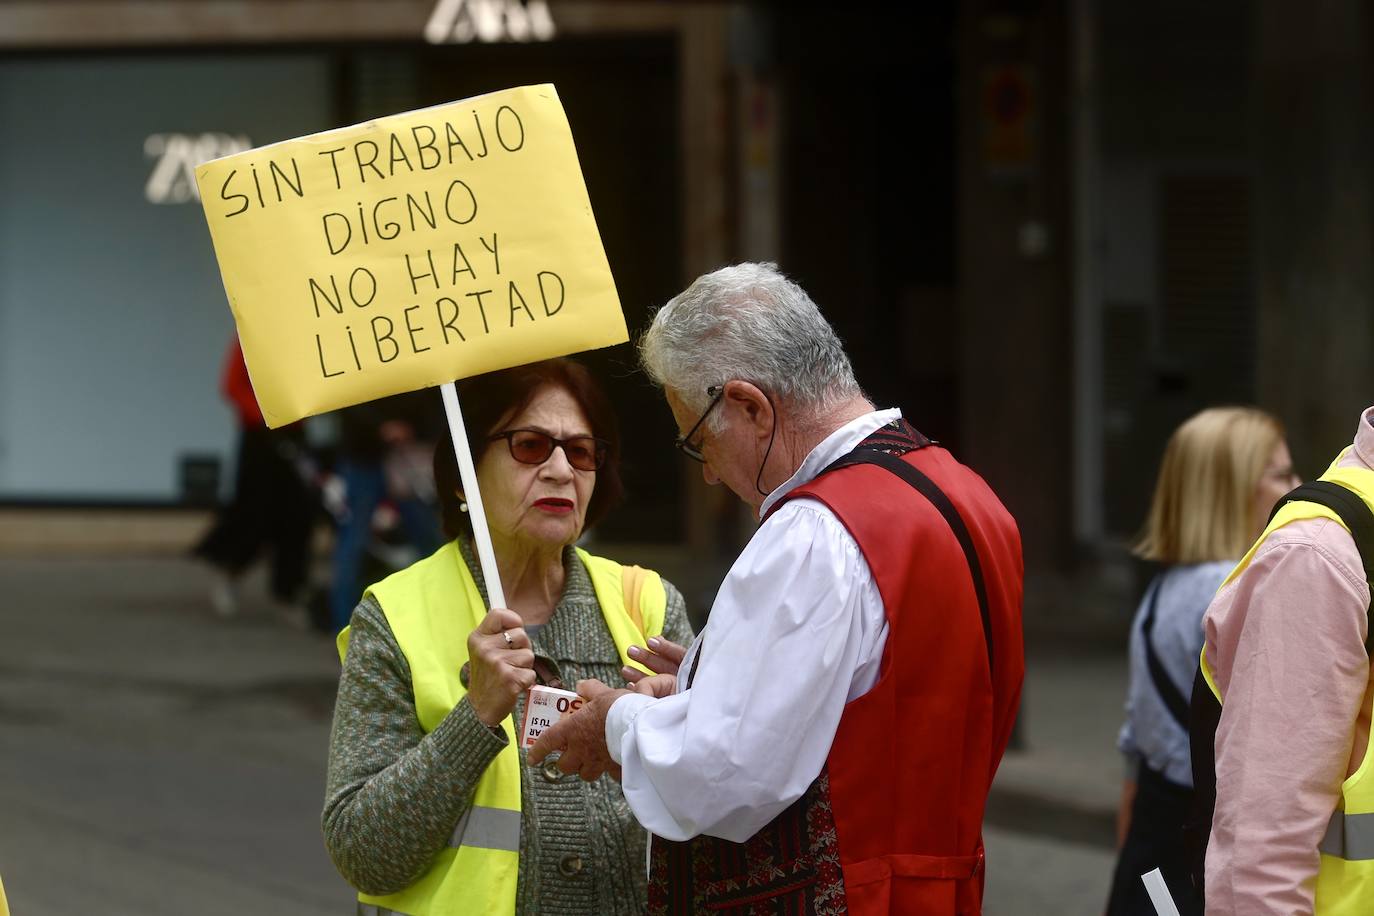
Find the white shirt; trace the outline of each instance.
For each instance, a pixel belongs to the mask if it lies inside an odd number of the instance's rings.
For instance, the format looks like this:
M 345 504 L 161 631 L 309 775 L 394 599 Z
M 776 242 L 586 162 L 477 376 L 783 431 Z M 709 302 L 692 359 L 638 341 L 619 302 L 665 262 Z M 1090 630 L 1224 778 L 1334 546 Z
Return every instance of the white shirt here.
M 618 699 L 609 710 L 605 729 L 609 753 L 622 767 L 622 788 L 639 823 L 658 836 L 678 842 L 703 834 L 741 843 L 755 834 L 803 794 L 823 769 L 846 702 L 865 694 L 877 680 L 888 627 L 879 590 L 858 545 L 834 513 L 818 501 L 803 497 L 787 503 L 761 525 L 722 582 L 706 626 L 688 651 L 680 669 L 677 695 L 659 700 L 634 694 Z M 900 417 L 899 409 L 871 412 L 846 424 L 813 449 L 794 475 L 764 500 L 760 515 L 882 426 Z M 699 653 L 701 657 L 690 691 L 685 682 Z

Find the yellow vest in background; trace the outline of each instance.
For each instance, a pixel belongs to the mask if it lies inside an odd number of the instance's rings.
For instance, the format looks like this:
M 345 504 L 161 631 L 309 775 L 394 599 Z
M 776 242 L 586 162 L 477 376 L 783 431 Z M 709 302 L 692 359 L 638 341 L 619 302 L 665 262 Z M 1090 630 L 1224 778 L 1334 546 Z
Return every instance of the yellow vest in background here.
M 1315 899 L 1315 913 L 1321 916 L 1366 916 L 1374 911 L 1374 777 L 1370 774 L 1374 766 L 1373 740 L 1356 771 L 1342 783 L 1340 807 L 1334 813 L 1320 847 L 1320 862 Z M 1301 519 L 1330 518 L 1345 527 L 1336 513 L 1322 505 L 1306 502 L 1292 502 L 1280 509 L 1255 544 L 1223 583 L 1223 588 L 1244 571 L 1261 545 L 1272 532 L 1285 525 Z M 1337 468 L 1344 452 L 1320 479 L 1341 485 L 1351 490 L 1374 510 L 1374 472 L 1360 468 Z M 1219 702 L 1224 702 L 1213 676 L 1204 647 L 1200 663 L 1203 676 Z
M 521 806 L 520 759 L 512 715 L 501 723 L 508 742 L 478 781 L 470 809 L 456 825 L 448 847 L 438 854 L 428 871 L 407 889 L 387 896 L 358 895 L 361 913 L 442 916 L 459 913 L 504 916 L 514 913 L 518 874 Z M 437 727 L 467 692 L 458 674 L 468 660 L 467 639 L 488 611 L 455 542 L 450 542 L 430 556 L 372 586 L 368 591 L 379 604 L 410 667 L 417 717 L 426 735 Z M 622 565 L 576 550 L 587 570 L 609 630 L 624 663 L 646 670 L 629 659 L 627 649 L 661 633 L 666 613 L 666 594 L 661 578 L 651 571 Z M 346 655 L 349 631 L 346 627 L 337 639 L 341 661 Z M 627 607 L 626 594 L 639 601 Z

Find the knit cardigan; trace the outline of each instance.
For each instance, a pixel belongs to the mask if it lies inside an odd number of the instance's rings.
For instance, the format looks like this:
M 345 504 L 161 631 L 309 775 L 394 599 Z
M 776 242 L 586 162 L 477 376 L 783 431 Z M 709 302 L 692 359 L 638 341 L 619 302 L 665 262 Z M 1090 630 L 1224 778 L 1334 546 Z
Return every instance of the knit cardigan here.
M 380 606 L 368 596 L 355 609 L 334 712 L 322 824 L 326 846 L 338 870 L 351 885 L 367 894 L 384 895 L 406 888 L 425 872 L 434 856 L 445 847 L 483 772 L 507 743 L 504 735 L 483 725 L 465 697 L 433 731 L 426 735 L 419 726 L 408 664 Z M 607 775 L 589 784 L 549 766 L 534 769 L 524 766 L 525 750 L 521 748 L 522 818 L 516 912 L 522 914 L 629 916 L 646 912 L 645 831 L 636 823 L 618 784 Z M 570 689 L 579 679 L 596 678 L 614 687 L 623 684 L 620 660 L 585 568 L 570 547 L 564 551 L 565 589 L 552 617 L 533 637 L 534 651 Z M 681 593 L 665 580 L 668 601 L 663 636 L 684 646 L 693 639 Z M 486 602 L 485 582 L 466 538 L 458 541 L 464 558 Z M 517 724 L 523 715 L 523 696 L 513 712 Z

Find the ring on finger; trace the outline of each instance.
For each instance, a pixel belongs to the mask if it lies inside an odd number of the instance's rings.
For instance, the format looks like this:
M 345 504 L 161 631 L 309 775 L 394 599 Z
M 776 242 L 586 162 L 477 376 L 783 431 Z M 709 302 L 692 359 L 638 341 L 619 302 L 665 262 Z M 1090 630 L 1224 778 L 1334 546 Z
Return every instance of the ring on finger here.
M 513 648 L 513 640 L 508 630 L 503 630 L 502 635 L 508 648 Z

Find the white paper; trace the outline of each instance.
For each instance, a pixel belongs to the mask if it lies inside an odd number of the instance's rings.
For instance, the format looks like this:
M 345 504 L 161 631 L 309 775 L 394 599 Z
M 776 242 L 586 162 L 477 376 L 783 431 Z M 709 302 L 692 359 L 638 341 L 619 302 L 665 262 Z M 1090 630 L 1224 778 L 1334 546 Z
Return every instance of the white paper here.
M 1175 904 L 1159 869 L 1157 868 L 1144 874 L 1141 879 L 1145 886 L 1157 913 L 1161 916 L 1181 916 Z

